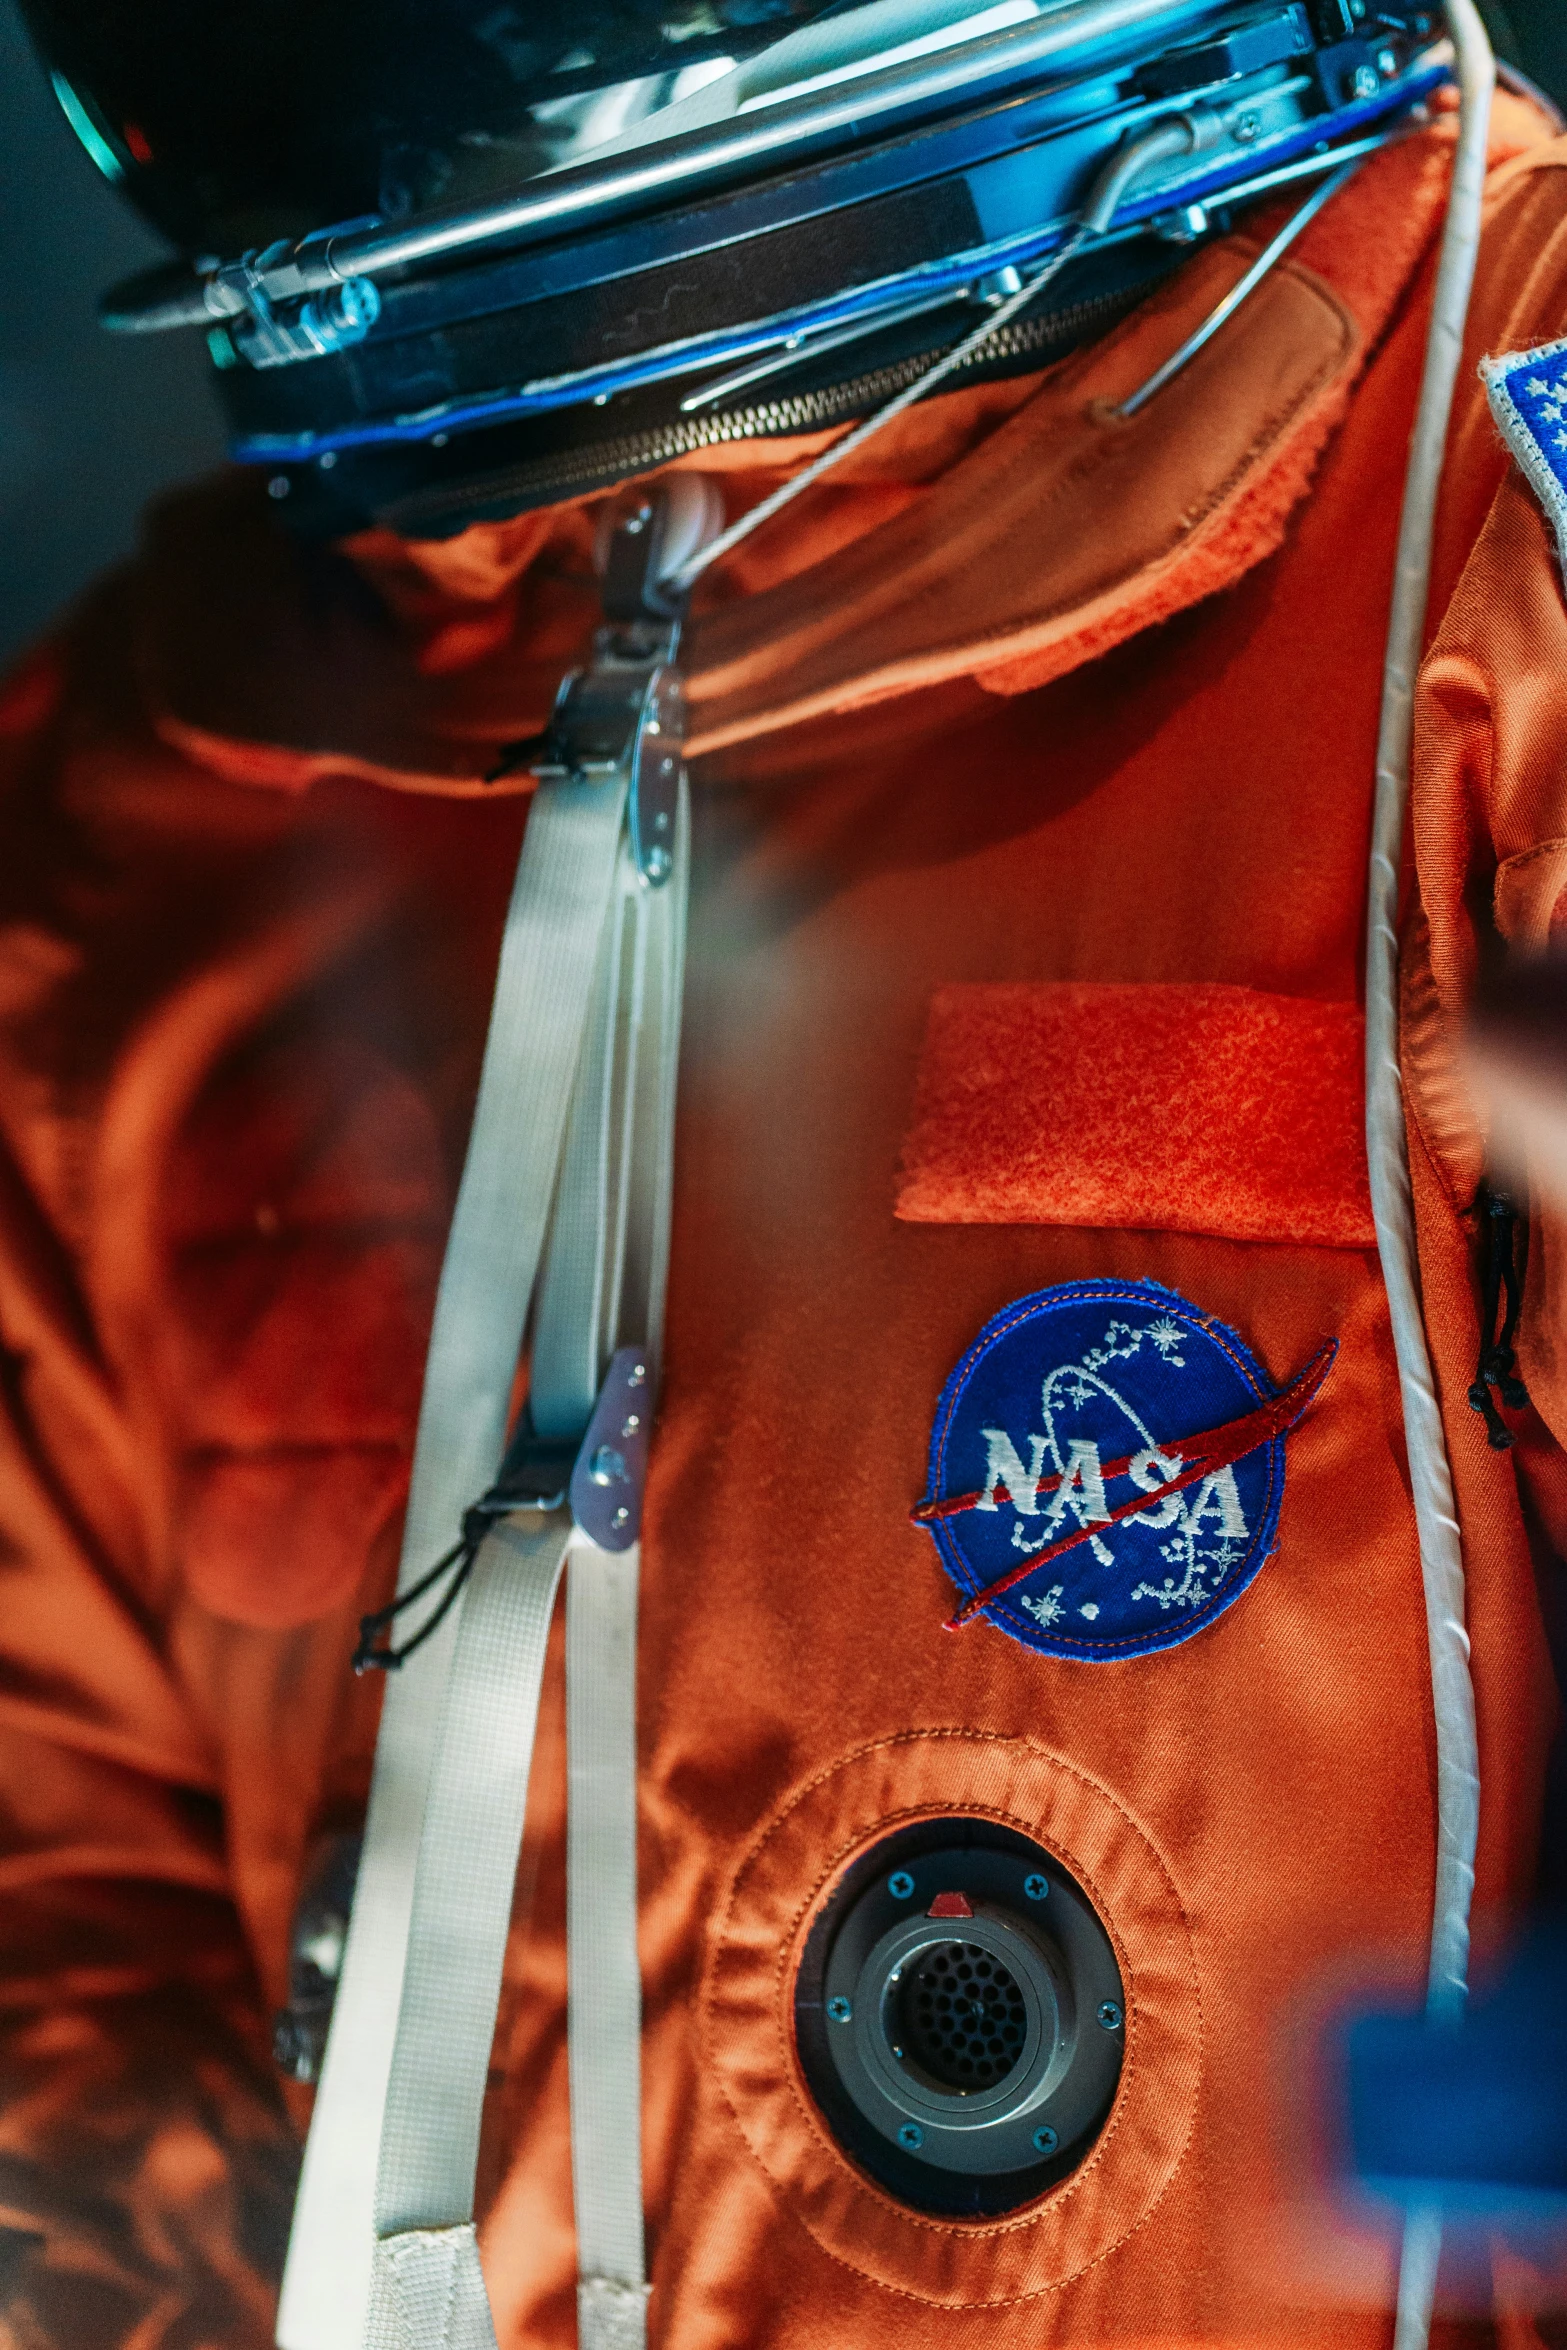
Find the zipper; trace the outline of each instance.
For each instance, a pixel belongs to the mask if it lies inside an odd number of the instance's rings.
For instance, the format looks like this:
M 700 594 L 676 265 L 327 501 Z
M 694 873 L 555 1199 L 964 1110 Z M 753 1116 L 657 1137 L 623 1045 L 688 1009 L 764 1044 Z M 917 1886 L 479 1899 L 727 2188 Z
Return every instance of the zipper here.
M 801 435 L 851 421 L 903 391 L 949 346 L 939 344 L 831 385 L 713 413 L 675 417 L 643 430 L 508 466 L 446 486 L 429 486 L 376 505 L 375 519 L 387 528 L 413 534 L 482 517 L 490 507 L 518 508 L 591 493 L 709 447 L 752 439 Z M 943 391 L 987 373 L 1019 372 L 1020 367 L 1062 356 L 1138 307 L 1169 269 L 1109 293 L 1085 298 L 1035 317 L 1019 317 L 976 350 L 939 388 Z M 804 370 L 812 354 L 805 349 L 798 362 Z M 1184 257 L 1171 254 L 1172 269 Z

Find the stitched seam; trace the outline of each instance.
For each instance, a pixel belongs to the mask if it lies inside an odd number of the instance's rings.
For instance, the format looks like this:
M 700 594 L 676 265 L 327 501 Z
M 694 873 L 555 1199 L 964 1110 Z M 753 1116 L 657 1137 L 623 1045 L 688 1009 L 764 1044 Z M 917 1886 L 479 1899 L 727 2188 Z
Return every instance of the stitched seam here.
M 1313 274 L 1285 262 L 1280 272 L 1317 297 L 1336 319 L 1341 330 L 1338 348 L 1286 403 L 1265 418 L 1256 435 L 1222 482 L 1179 518 L 1164 545 L 1101 583 L 1086 599 L 1079 595 L 1065 596 L 1033 613 L 1024 632 L 1014 630 L 974 640 L 972 650 L 976 661 L 984 665 L 984 654 L 995 645 L 1007 646 L 1021 633 L 1031 634 L 1068 614 L 1116 593 L 1132 575 L 1169 563 L 1195 541 L 1204 525 L 1230 501 L 1247 474 L 1252 473 L 1341 371 L 1366 355 L 1355 350 L 1355 327 L 1341 301 Z M 1091 477 L 1109 458 L 1117 444 L 1108 429 L 1094 447 L 1065 472 L 1036 509 L 1042 519 L 1071 487 Z
M 1561 854 L 1567 847 L 1567 833 L 1551 837 L 1524 850 L 1499 860 L 1496 870 L 1497 878 L 1521 870 L 1537 860 L 1542 861 Z

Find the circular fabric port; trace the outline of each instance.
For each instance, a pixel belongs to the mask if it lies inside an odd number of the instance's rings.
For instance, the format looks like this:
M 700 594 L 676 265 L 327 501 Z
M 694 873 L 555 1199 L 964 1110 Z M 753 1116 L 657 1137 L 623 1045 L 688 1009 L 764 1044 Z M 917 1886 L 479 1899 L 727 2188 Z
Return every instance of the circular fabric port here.
M 1202 2065 L 1195 1963 L 1182 1906 L 1161 1858 L 1123 1805 L 1070 1763 L 1028 1740 L 942 1730 L 909 1733 L 845 1756 L 782 1804 L 742 1859 L 715 1920 L 701 2006 L 705 2056 L 750 2151 L 799 2222 L 835 2260 L 880 2284 L 941 2307 L 994 2306 L 1048 2292 L 1101 2260 L 1150 2215 L 1179 2167 L 1192 2134 Z M 940 1855 L 964 1855 L 956 1877 Z

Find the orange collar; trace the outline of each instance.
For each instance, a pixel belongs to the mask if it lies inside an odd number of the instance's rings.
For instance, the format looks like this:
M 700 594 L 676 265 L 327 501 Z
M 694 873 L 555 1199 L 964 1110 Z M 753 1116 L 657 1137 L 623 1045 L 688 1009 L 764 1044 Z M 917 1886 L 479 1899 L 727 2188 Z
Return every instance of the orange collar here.
M 821 716 L 965 678 L 1006 694 L 1038 686 L 1230 583 L 1273 551 L 1435 231 L 1444 204 L 1453 139 L 1442 122 L 1372 159 L 1210 345 L 1130 422 L 1116 408 L 1190 333 L 1250 262 L 1271 220 L 1207 249 L 1107 338 L 1036 378 L 949 395 L 909 414 L 702 582 L 686 641 L 695 752 L 710 751 Z M 154 521 L 141 644 L 142 670 L 156 728 L 168 743 L 233 781 L 296 791 L 327 775 L 364 777 L 401 789 L 479 795 L 528 785 L 483 783 L 497 745 L 542 725 L 563 671 L 581 658 L 594 623 L 590 506 L 565 506 L 424 548 L 374 533 L 340 551 L 303 550 L 278 528 L 255 479 L 233 478 L 169 504 Z M 749 502 L 829 437 L 722 452 Z M 1540 134 L 1532 117 L 1513 128 L 1513 148 Z

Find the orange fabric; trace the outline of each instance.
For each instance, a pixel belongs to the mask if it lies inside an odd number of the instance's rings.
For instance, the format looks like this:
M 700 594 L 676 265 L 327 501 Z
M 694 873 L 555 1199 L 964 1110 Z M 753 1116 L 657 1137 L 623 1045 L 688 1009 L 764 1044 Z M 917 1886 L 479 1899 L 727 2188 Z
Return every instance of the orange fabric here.
M 1181 395 L 1117 434 L 1083 403 L 1189 331 L 1241 249 L 1201 259 L 1109 343 L 1027 384 L 933 402 L 709 580 L 688 642 L 703 729 L 665 1392 L 645 1522 L 640 1733 L 647 2194 L 657 2350 L 991 2350 L 999 2343 L 1379 2350 L 1389 2335 L 1387 2254 L 1322 2259 L 1324 2216 L 1294 2225 L 1312 2153 L 1287 2086 L 1294 2028 L 1343 1988 L 1420 1982 L 1432 1891 L 1432 1750 L 1425 1622 L 1385 1304 L 1373 1252 L 1265 1230 L 1245 1241 L 1171 1227 L 899 1220 L 893 1206 L 932 999 L 945 989 L 1194 989 L 1290 1000 L 1342 1041 L 1357 1007 L 1380 654 L 1447 141 L 1441 128 L 1369 165 Z M 22 2095 L 8 2146 L 47 2238 L 21 2305 L 36 2340 L 264 2342 L 263 2249 L 288 2135 L 259 2121 L 254 2068 L 305 1847 L 363 1798 L 375 1695 L 346 1672 L 355 1613 L 388 1587 L 438 1261 L 462 1155 L 525 791 L 479 783 L 494 743 L 535 723 L 591 630 L 590 510 L 549 515 L 445 553 L 300 553 L 253 484 L 225 483 L 168 508 L 135 571 L 99 590 L 0 706 L 0 1326 L 6 1774 Z M 1567 325 L 1567 145 L 1498 170 L 1444 496 L 1416 771 L 1407 1014 L 1421 1277 L 1464 1532 L 1484 1782 L 1477 1920 L 1494 1940 L 1528 1886 L 1549 1706 L 1519 1484 L 1464 1400 L 1475 1356 L 1472 1170 L 1445 1053 L 1479 954 L 1545 920 L 1564 808 L 1561 587 L 1543 523 L 1507 473 L 1470 362 Z M 1194 1642 L 1114 1665 L 1045 1661 L 986 1629 L 945 1637 L 951 1595 L 909 1510 L 942 1381 L 989 1314 L 1030 1288 L 1094 1275 L 1166 1282 L 1236 1329 L 1279 1381 L 1336 1332 L 1334 1380 L 1291 1440 L 1277 1551 L 1240 1602 Z M 837 1860 L 903 1815 L 972 1807 L 1026 1825 L 1089 1884 L 1123 1960 L 1130 2016 L 1123 2092 L 1100 2152 L 1060 2193 L 993 2224 L 915 2218 L 857 2177 L 808 2105 L 781 2008 L 794 1940 Z M 559 1660 L 549 1686 L 485 2124 L 481 2233 L 503 2350 L 571 2343 L 574 2269 L 565 2089 Z M 1532 1263 L 1526 1360 L 1544 1425 L 1567 1427 L 1549 1233 Z M 1277 1127 L 1238 1132 L 1231 1190 L 1279 1200 Z M 122 2152 L 99 2199 L 59 2104 Z M 736 503 L 766 488 L 797 451 L 731 453 Z M 1091 496 L 1064 451 L 1104 464 Z
M 1364 1144 L 1364 1023 L 1358 1009 L 1207 983 L 1132 986 L 1102 983 L 964 985 L 940 990 L 933 999 L 896 1213 L 909 1221 L 1073 1224 L 1187 1231 L 1235 1239 L 1362 1247 L 1374 1246 Z

